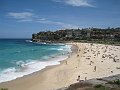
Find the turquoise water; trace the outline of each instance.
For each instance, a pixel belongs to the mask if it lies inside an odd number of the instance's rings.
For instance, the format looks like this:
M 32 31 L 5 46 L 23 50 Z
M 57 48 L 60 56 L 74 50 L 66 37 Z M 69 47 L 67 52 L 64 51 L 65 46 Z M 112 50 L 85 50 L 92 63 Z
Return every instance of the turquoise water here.
M 69 51 L 70 53 L 70 46 L 62 44 L 41 44 L 33 43 L 26 39 L 0 39 L 0 82 L 3 82 L 15 79 L 18 77 L 22 77 L 23 76 L 34 72 L 40 70 L 49 65 L 54 65 L 59 64 L 58 60 L 59 61 L 66 58 L 68 53 Z M 9 76 L 6 75 L 9 74 Z

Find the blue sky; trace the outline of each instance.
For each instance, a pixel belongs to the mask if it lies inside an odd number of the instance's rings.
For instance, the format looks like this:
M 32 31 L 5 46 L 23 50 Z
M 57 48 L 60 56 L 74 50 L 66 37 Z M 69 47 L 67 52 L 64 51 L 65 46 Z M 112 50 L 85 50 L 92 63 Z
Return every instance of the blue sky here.
M 34 33 L 41 31 L 55 30 L 69 28 L 78 28 L 96 27 L 100 28 L 115 27 L 119 27 L 120 25 L 120 0 L 0 0 L 0 38 L 31 38 L 31 34 Z

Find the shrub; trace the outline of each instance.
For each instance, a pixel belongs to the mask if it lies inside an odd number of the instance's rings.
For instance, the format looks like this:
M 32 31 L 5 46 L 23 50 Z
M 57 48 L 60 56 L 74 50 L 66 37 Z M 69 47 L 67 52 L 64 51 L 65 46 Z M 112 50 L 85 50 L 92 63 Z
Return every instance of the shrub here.
M 120 85 L 120 80 L 118 79 L 116 80 L 114 80 L 114 84 Z
M 1 88 L 0 90 L 8 90 L 8 88 Z
M 100 84 L 96 84 L 98 85 L 95 85 L 95 89 L 96 88 L 104 87 Z

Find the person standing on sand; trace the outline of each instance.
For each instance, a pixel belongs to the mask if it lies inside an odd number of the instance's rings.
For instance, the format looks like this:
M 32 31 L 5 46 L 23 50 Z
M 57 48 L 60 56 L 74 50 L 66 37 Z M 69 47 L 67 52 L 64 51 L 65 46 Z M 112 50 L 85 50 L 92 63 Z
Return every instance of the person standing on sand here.
M 80 76 L 79 74 L 77 81 L 80 81 Z
M 76 56 L 79 57 L 79 54 Z
M 94 66 L 94 71 L 96 71 L 96 66 Z
M 66 63 L 67 66 L 67 61 L 65 61 Z
M 92 61 L 90 61 L 90 66 L 92 63 Z

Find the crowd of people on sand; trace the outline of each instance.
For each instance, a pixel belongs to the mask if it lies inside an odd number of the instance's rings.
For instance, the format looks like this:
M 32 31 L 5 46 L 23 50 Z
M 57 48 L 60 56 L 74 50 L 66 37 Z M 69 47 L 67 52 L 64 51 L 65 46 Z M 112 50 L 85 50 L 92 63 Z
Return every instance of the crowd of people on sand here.
M 116 46 L 99 44 L 83 43 L 72 43 L 73 47 L 74 46 L 73 50 L 75 50 L 74 54 L 73 52 L 68 53 L 68 59 L 67 59 L 64 61 L 62 61 L 62 64 L 58 65 L 55 66 L 55 68 L 47 69 L 43 70 L 43 73 L 39 72 L 41 73 L 37 72 L 36 74 L 30 76 L 31 79 L 29 79 L 29 77 L 25 79 L 19 79 L 14 82 L 18 82 L 16 84 L 15 83 L 10 83 L 10 86 L 8 85 L 10 88 L 14 88 L 12 86 L 14 86 L 15 89 L 14 90 L 19 87 L 19 89 L 22 85 L 24 88 L 27 88 L 25 87 L 24 87 L 26 83 L 27 82 L 35 81 L 36 82 L 32 82 L 33 86 L 35 85 L 35 86 L 39 87 L 43 90 L 47 90 L 51 88 L 51 90 L 66 86 L 68 86 L 74 83 L 83 81 L 84 80 L 88 80 L 94 78 L 98 78 L 107 77 L 111 75 L 120 74 L 120 46 Z M 28 67 L 24 66 L 23 65 L 23 70 L 24 70 Z M 63 53 L 62 55 L 66 54 L 67 53 Z M 21 83 L 18 85 L 19 81 Z M 46 85 L 47 85 L 47 87 L 43 87 Z M 56 57 L 52 57 L 50 58 L 54 58 Z M 30 83 L 31 84 L 26 84 L 28 85 L 32 84 Z M 37 79 L 39 81 L 36 81 Z M 37 88 L 33 89 L 36 90 L 36 89 Z M 28 90 L 26 89 L 24 89 L 24 90 Z M 51 77 L 53 78 L 48 78 Z M 14 84 L 16 85 L 12 85 Z
M 114 46 L 109 46 L 108 48 L 108 45 L 104 45 L 98 44 L 99 45 L 95 44 L 95 46 L 92 42 L 91 44 L 86 44 L 85 48 L 84 49 L 83 56 L 86 60 L 90 60 L 89 63 L 89 65 L 94 67 L 93 70 L 93 72 L 96 72 L 97 71 L 97 67 L 94 63 L 95 61 L 91 60 L 92 55 L 94 59 L 95 60 L 99 59 L 98 58 L 102 61 L 100 62 L 104 62 L 104 60 L 108 60 L 109 59 L 105 59 L 108 58 L 113 60 L 113 62 L 119 62 L 120 61 L 120 57 L 117 57 L 119 56 L 115 54 L 117 53 L 113 53 L 110 51 L 115 50 L 113 51 L 119 50 L 120 52 L 120 48 L 118 48 Z M 77 54 L 77 58 L 79 58 L 81 50 L 81 48 L 77 46 L 77 42 L 75 45 L 78 47 Z M 81 81 L 81 75 L 78 75 L 77 80 L 77 81 Z M 86 56 L 87 53 L 92 53 L 88 56 Z M 119 67 L 116 67 L 116 69 L 120 69 L 120 65 Z M 84 77 L 84 80 L 87 80 L 87 77 Z M 113 71 L 109 71 L 112 73 L 113 73 Z M 66 64 L 67 66 L 67 62 L 66 60 Z

